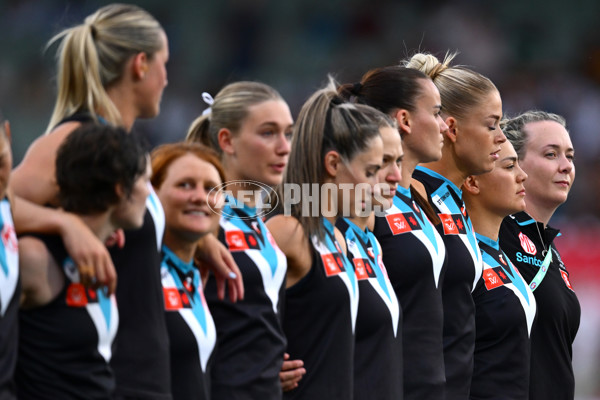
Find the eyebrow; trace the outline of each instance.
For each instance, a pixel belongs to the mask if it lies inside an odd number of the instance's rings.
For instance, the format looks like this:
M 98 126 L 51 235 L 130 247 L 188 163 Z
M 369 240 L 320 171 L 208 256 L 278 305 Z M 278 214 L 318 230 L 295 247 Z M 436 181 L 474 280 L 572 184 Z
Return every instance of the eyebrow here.
M 509 161 L 516 162 L 518 161 L 518 157 L 514 156 L 508 156 L 510 157 L 506 157 L 499 161 L 505 162 L 503 161 Z
M 276 127 L 280 127 L 281 126 L 279 123 L 272 121 L 268 121 L 263 123 L 258 127 L 272 126 Z M 284 129 L 292 128 L 294 126 L 293 123 L 285 126 L 284 127 L 283 125 Z
M 556 144 L 548 144 L 543 147 L 543 149 L 550 148 L 558 150 L 562 149 L 560 148 L 562 147 Z M 574 148 L 573 147 L 569 147 L 564 151 L 569 152 L 574 152 Z

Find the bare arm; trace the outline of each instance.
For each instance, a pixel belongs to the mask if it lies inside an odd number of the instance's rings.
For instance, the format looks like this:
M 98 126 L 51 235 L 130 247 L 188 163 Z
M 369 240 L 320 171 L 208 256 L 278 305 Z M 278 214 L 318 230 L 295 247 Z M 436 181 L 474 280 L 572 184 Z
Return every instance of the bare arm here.
M 52 204 L 56 205 L 56 199 L 58 191 L 55 176 L 55 166 L 56 156 L 58 149 L 64 140 L 73 130 L 77 128 L 80 124 L 75 122 L 70 122 L 60 126 L 50 134 L 39 137 L 29 147 L 21 163 L 12 171 L 9 185 L 15 194 L 28 200 L 40 205 Z
M 273 237 L 279 247 L 286 256 L 287 260 L 287 270 L 286 285 L 288 288 L 292 286 L 305 276 L 310 270 L 312 266 L 312 250 L 310 245 L 298 220 L 291 216 L 277 215 L 267 220 L 266 225 Z
M 19 264 L 22 288 L 21 303 L 21 307 L 26 309 L 41 306 L 49 303 L 61 290 L 64 284 L 64 278 L 48 251 L 43 242 L 36 238 L 30 237 L 19 238 Z
M 82 284 L 88 285 L 107 286 L 109 293 L 114 293 L 116 287 L 117 275 L 109 253 L 105 246 L 76 215 L 59 210 L 40 206 L 14 195 L 12 199 L 13 206 L 12 208 L 15 227 L 17 234 L 28 232 L 61 234 L 66 250 L 79 267 Z
M 57 203 L 56 199 L 58 191 L 55 176 L 55 162 L 58 149 L 67 136 L 81 124 L 75 122 L 70 122 L 61 125 L 50 134 L 42 136 L 35 140 L 29 148 L 22 162 L 12 171 L 8 189 L 13 193 L 13 216 L 17 233 L 29 232 L 61 234 L 67 250 L 80 269 L 82 283 L 91 284 L 96 277 L 96 283 L 107 286 L 110 293 L 114 292 L 116 285 L 116 273 L 110 256 L 104 245 L 98 239 L 80 219 L 74 215 L 42 206 Z

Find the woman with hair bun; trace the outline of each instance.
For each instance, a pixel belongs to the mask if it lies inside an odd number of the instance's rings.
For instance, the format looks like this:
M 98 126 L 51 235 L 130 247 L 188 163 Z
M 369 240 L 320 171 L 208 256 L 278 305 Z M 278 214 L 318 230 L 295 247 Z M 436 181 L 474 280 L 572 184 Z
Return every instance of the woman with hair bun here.
M 475 341 L 475 306 L 471 294 L 482 273 L 482 259 L 471 221 L 462 199 L 461 187 L 467 177 L 492 171 L 502 144 L 506 139 L 499 126 L 502 115 L 502 103 L 498 90 L 488 78 L 466 67 L 449 65 L 456 55 L 447 55 L 441 63 L 434 55 L 418 53 L 403 63 L 406 67 L 420 70 L 430 77 L 441 94 L 442 116 L 448 128 L 444 133 L 441 159 L 417 166 L 413 178 L 413 185 L 422 195 L 427 197 L 441 221 L 440 228 L 448 256 L 448 265 L 442 288 L 442 295 L 444 315 L 444 357 L 446 380 L 446 400 L 468 399 L 473 369 L 473 360 Z
M 380 131 L 380 119 L 386 117 L 369 106 L 347 103 L 337 93 L 333 82 L 326 87 L 314 93 L 302 107 L 295 127 L 289 164 L 283 182 L 284 192 L 293 188 L 300 190 L 298 202 L 284 202 L 284 212 L 269 219 L 267 224 L 279 246 L 285 254 L 288 262 L 286 304 L 283 325 L 288 341 L 288 354 L 305 362 L 306 374 L 296 388 L 284 394 L 285 399 L 352 399 L 354 395 L 354 347 L 359 297 L 359 290 L 354 268 L 347 258 L 344 237 L 334 225 L 338 217 L 351 217 L 370 200 L 371 192 L 354 190 L 357 186 L 370 187 L 376 184 L 376 173 L 381 167 L 383 147 Z
M 342 85 L 338 90 L 342 95 L 359 103 L 373 106 L 393 118 L 398 126 L 395 134 L 397 145 L 385 143 L 387 136 L 382 135 L 384 142 L 384 155 L 381 181 L 391 189 L 391 207 L 382 215 L 376 216 L 371 228 L 382 248 L 382 259 L 402 309 L 402 324 L 404 399 L 444 399 L 445 378 L 443 352 L 443 312 L 441 288 L 445 269 L 446 252 L 444 244 L 434 225 L 439 219 L 426 199 L 413 189 L 411 182 L 412 175 L 417 164 L 440 160 L 444 133 L 447 127 L 440 116 L 441 103 L 439 92 L 431 80 L 422 72 L 400 66 L 389 66 L 371 70 L 364 74 L 359 83 Z M 387 165 L 396 165 L 399 156 L 403 152 L 400 173 L 386 172 Z

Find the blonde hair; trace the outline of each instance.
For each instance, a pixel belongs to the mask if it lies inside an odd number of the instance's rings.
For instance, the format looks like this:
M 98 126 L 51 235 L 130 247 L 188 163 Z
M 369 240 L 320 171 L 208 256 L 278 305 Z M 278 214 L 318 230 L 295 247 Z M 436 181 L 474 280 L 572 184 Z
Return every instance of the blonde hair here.
M 395 126 L 390 117 L 372 107 L 361 104 L 354 104 L 346 101 L 337 92 L 335 82 L 330 78 L 329 84 L 312 95 L 303 106 L 295 125 L 288 165 L 284 176 L 282 188 L 286 184 L 323 184 L 325 179 L 324 157 L 327 152 L 333 150 L 339 153 L 342 159 L 350 161 L 359 153 L 367 149 L 371 140 L 380 135 L 379 128 L 387 126 Z M 320 217 L 303 215 L 303 205 L 301 200 L 299 204 L 292 204 L 289 211 L 300 223 L 307 238 L 314 236 L 322 240 L 325 234 Z
M 450 64 L 457 54 L 448 52 L 441 63 L 434 55 L 426 53 L 418 53 L 402 63 L 405 67 L 418 70 L 429 76 L 433 81 L 440 93 L 443 111 L 444 113 L 457 118 L 465 118 L 469 113 L 472 108 L 480 104 L 485 97 L 491 93 L 498 90 L 491 80 L 484 76 L 464 66 L 458 65 L 451 66 Z
M 99 113 L 109 124 L 121 125 L 121 114 L 106 92 L 106 88 L 122 77 L 125 63 L 135 54 L 143 52 L 150 58 L 163 47 L 161 36 L 163 29 L 154 17 L 137 5 L 113 4 L 101 8 L 86 18 L 82 24 L 64 30 L 49 40 L 48 47 L 60 40 L 57 53 L 58 71 L 58 91 L 55 106 L 46 133 L 50 132 L 63 119 L 78 112 L 88 112 L 94 120 L 99 120 Z
M 283 100 L 280 94 L 273 88 L 263 83 L 247 81 L 242 81 L 229 84 L 220 90 L 214 98 L 213 103 L 208 111 L 194 120 L 190 126 L 185 140 L 192 142 L 198 142 L 212 148 L 220 154 L 223 154 L 218 142 L 218 133 L 221 129 L 226 128 L 234 134 L 238 132 L 248 114 L 248 108 L 254 105 L 258 104 L 271 100 Z

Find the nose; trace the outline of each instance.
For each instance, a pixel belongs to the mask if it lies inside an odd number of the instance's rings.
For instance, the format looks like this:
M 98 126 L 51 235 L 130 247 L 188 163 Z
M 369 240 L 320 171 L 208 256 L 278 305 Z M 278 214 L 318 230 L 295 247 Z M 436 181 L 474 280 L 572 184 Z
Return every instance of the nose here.
M 565 154 L 560 155 L 559 164 L 559 168 L 560 172 L 567 174 L 569 173 L 573 170 L 574 166 L 572 159 L 568 158 Z
M 438 115 L 440 131 L 440 133 L 445 133 L 448 129 L 448 127 L 444 120 L 441 116 L 442 115 Z
M 207 192 L 202 185 L 198 185 L 195 190 L 191 191 L 190 201 L 194 203 L 205 203 L 207 200 L 208 195 Z
M 284 132 L 279 135 L 279 141 L 278 139 L 276 150 L 278 155 L 286 155 L 290 153 L 291 149 L 291 141 L 286 137 L 286 133 Z
M 495 139 L 495 143 L 496 143 L 500 144 L 506 142 L 507 139 L 503 131 L 498 127 L 495 132 L 497 133 Z
M 399 165 L 395 163 L 393 163 L 390 167 L 390 169 L 386 175 L 386 181 L 390 183 L 398 183 L 402 180 L 401 169 L 401 165 Z
M 524 169 L 523 171 L 519 164 L 517 164 L 517 182 L 520 183 L 524 182 L 528 177 L 527 173 L 525 173 Z

